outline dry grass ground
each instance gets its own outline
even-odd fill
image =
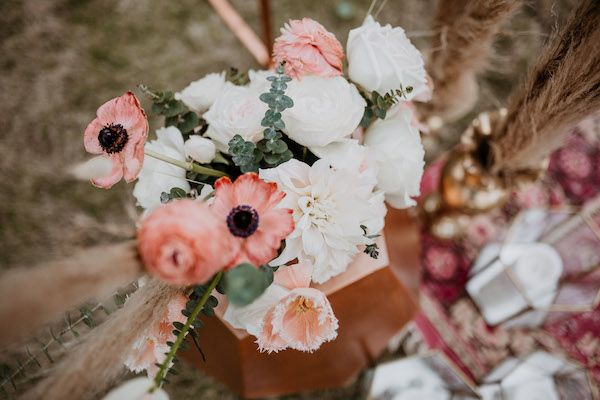
[[[82,144],[83,129],[101,103],[143,82],[153,87],[178,89],[204,74],[233,66],[243,69],[256,67],[252,58],[224,26],[205,0],[1,0],[0,8],[0,267],[5,268],[69,254],[79,247],[118,240],[131,234],[135,212],[130,186],[121,183],[109,191],[97,189],[88,184],[72,180],[66,173],[70,166],[86,158]],[[555,24],[560,23],[576,0],[538,0],[529,2],[505,29],[497,44],[490,70],[481,77],[481,99],[477,110],[489,109],[500,105],[534,58]],[[340,19],[334,9],[342,0],[273,0],[274,26],[279,28],[286,19],[308,16],[319,20],[344,43],[349,29],[359,24],[368,6],[369,0],[346,1],[356,9],[353,18]],[[388,2],[379,19],[405,28],[421,48],[427,48],[430,22],[435,2],[431,0],[394,0]],[[195,371],[187,371],[168,387],[174,398],[231,399],[235,397]],[[257,2],[252,0],[234,0],[234,5],[259,32]],[[343,390],[297,397],[304,398],[352,399],[360,397],[361,385],[356,385]],[[471,117],[467,117],[447,132],[459,131]]]

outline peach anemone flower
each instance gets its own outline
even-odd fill
[[[108,101],[98,108],[96,118],[89,123],[84,133],[84,145],[87,152],[94,154],[101,154],[112,162],[112,169],[106,177],[94,178],[91,181],[95,186],[108,189],[124,177],[127,182],[131,182],[137,178],[142,167],[144,155],[144,145],[146,141],[149,127],[146,115],[135,95],[131,92],[127,92],[121,96]]]
[[[304,75],[315,75],[323,77],[332,77],[342,75],[343,62],[344,56],[343,47],[333,34],[329,32],[319,23],[309,18],[304,18],[300,20],[290,20],[281,30],[282,35],[275,39],[273,50],[273,55],[276,63],[286,62],[285,69],[286,74],[294,78],[300,77]]]
[[[230,268],[245,262],[259,266],[271,261],[277,254],[282,242],[294,229],[294,223],[291,209],[276,207],[284,197],[286,193],[279,191],[276,183],[268,183],[259,178],[256,173],[247,173],[240,176],[233,182],[227,177],[220,178],[215,184],[215,196],[211,207],[214,213],[219,219],[223,227],[227,228],[226,238],[233,246],[233,260],[228,264]]]

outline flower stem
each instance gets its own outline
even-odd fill
[[[219,177],[228,176],[225,172],[202,166],[196,164],[192,162],[186,162],[175,159],[155,152],[147,149],[144,150],[146,155],[160,160],[171,164],[179,167],[188,171],[194,172],[205,175]]]
[[[223,271],[219,271],[214,277],[204,293],[188,317],[186,322],[180,331],[177,337],[165,359],[161,365],[154,379],[154,385],[150,388],[149,392],[152,393],[161,386],[164,379],[170,368],[170,366],[176,354],[192,324],[195,320],[200,312],[203,308],[211,294],[223,276]]]

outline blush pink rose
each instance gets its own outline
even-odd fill
[[[88,124],[84,133],[84,144],[86,151],[92,154],[101,154],[112,162],[111,172],[105,177],[91,179],[95,186],[108,189],[124,177],[127,182],[131,182],[137,178],[141,170],[144,157],[144,147],[149,129],[146,115],[134,93],[129,92],[107,102],[98,108],[96,118]]]
[[[186,286],[205,283],[218,271],[230,263],[234,253],[226,226],[212,211],[206,203],[196,202],[192,200],[178,200],[157,208],[144,218],[138,233],[138,248],[144,265],[151,274],[162,280],[173,284]]]
[[[286,74],[294,78],[298,78],[305,75],[315,75],[323,77],[332,77],[342,75],[342,71],[344,55],[343,47],[333,34],[329,32],[319,23],[309,18],[304,18],[300,20],[290,20],[281,30],[282,35],[275,40],[273,51],[273,56],[276,63],[286,62],[285,69]]]
[[[164,362],[167,353],[170,349],[166,342],[170,341],[174,342],[176,337],[173,333],[173,322],[186,323],[186,317],[181,313],[186,307],[187,297],[182,294],[177,294],[169,303],[162,319],[148,329],[146,333],[136,341],[124,364],[133,372],[138,372],[146,371],[149,377],[153,378],[159,370],[157,364]]]

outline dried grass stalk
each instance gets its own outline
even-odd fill
[[[458,119],[471,110],[477,101],[478,89],[475,74],[487,67],[489,55],[494,39],[505,21],[509,19],[522,3],[522,0],[439,0],[433,26],[436,33],[432,42],[432,51],[427,67],[435,87],[433,98],[431,102],[423,106],[424,116],[437,115],[448,121]]]
[[[122,244],[99,247],[83,251],[69,258],[51,262],[31,268],[19,268],[7,271],[0,278],[0,339],[0,346],[4,345],[25,337],[40,327],[60,319],[66,311],[82,304],[85,300],[103,298],[110,295],[119,287],[127,285],[142,274],[142,264],[138,258],[135,241],[131,241]]]
[[[143,333],[145,329],[162,318],[168,303],[179,290],[156,280],[152,280],[132,295],[123,308],[111,314],[105,322],[85,336],[81,342],[74,346],[66,357],[50,370],[48,376],[23,395],[22,400],[37,400],[92,399],[105,392],[123,374],[123,362],[134,343]]]
[[[509,101],[506,128],[492,144],[493,171],[508,174],[516,170],[539,166],[540,162],[561,144],[562,139],[569,129],[587,116],[600,109],[600,0],[582,0],[562,29],[541,53],[540,58],[530,71],[524,85],[514,92]]]

